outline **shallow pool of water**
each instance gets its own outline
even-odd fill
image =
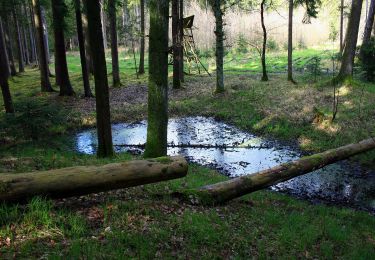
[[[262,138],[242,131],[237,128],[210,118],[200,117],[185,117],[187,118],[170,119],[168,129],[168,155],[182,155],[190,161],[213,168],[231,177],[254,173],[301,157],[301,153],[295,148],[276,141]],[[328,166],[323,169],[308,174],[279,184],[272,187],[273,190],[283,192],[314,201],[322,201],[351,206],[375,211],[375,173],[344,162]],[[117,152],[143,152],[142,148],[133,147],[136,145],[141,145],[146,142],[147,122],[143,121],[135,124],[114,124],[112,128],[114,145]],[[75,137],[75,146],[79,152],[87,154],[95,154],[97,145],[96,129],[79,132]]]

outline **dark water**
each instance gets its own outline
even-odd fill
[[[171,146],[168,150],[168,155],[183,155],[190,161],[216,169],[222,173],[232,177],[250,174],[275,166],[279,164],[300,158],[301,154],[297,149],[273,140],[264,139],[242,131],[237,128],[210,118],[198,117],[189,117],[185,118],[170,119],[168,130],[168,142]],[[339,204],[357,208],[366,209],[375,212],[375,173],[343,161],[325,168],[274,186],[272,190],[288,193],[315,202],[325,202]],[[122,146],[143,144],[146,142],[147,122],[143,121],[135,124],[116,124],[112,125],[114,145],[117,152],[129,151],[142,153],[142,148]],[[79,132],[75,137],[76,148],[80,153],[92,154],[96,152],[97,142],[96,129]],[[196,146],[193,148],[181,147],[186,145]],[[172,147],[178,145],[179,147]]]

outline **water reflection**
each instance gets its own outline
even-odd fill
[[[177,147],[168,149],[168,155],[184,155],[189,161],[214,168],[227,175],[234,177],[254,173],[298,158],[302,155],[291,147],[244,132],[232,126],[216,121],[212,118],[196,117],[186,117],[188,118],[170,119],[168,129],[168,144],[175,144],[224,145],[231,148],[195,148]],[[323,169],[274,186],[272,190],[285,192],[314,201],[321,200],[347,204],[358,207],[364,207],[375,211],[375,173],[356,167],[351,166],[346,162],[329,166]],[[146,142],[147,122],[143,121],[135,124],[116,124],[112,126],[114,144],[117,152],[134,151],[143,152],[139,149],[120,146],[125,144],[130,145],[144,144]],[[96,130],[88,130],[75,135],[76,148],[80,153],[91,154],[96,152],[97,143]],[[249,145],[259,147],[250,149],[244,147]]]

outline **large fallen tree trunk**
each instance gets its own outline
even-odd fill
[[[102,166],[84,166],[59,169],[41,172],[34,172],[19,174],[0,174],[0,201],[22,201],[36,195],[40,195],[53,198],[60,198],[86,194],[136,186],[184,177],[187,173],[188,167],[186,160],[182,157],[164,157],[150,160],[140,160],[110,164]]]
[[[305,157],[293,162],[287,163],[250,175],[243,176],[226,181],[202,187],[197,190],[189,191],[186,193],[190,197],[195,195],[198,201],[203,204],[219,204],[230,200],[253,192],[293,178],[316,170],[339,161],[370,150],[375,149],[375,139],[371,138],[360,142],[359,143],[347,145],[336,149],[329,150],[325,152]]]

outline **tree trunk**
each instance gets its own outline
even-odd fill
[[[66,56],[66,52],[64,32],[64,16],[66,12],[66,6],[63,0],[52,0],[53,26],[54,36],[55,42],[54,40],[55,54],[55,65],[56,83],[60,88],[60,96],[71,96],[75,94],[72,87],[70,81],[67,63]]]
[[[367,18],[364,32],[362,44],[362,47],[360,51],[360,56],[361,58],[365,58],[363,54],[363,49],[370,40],[374,22],[375,10],[375,0],[371,0],[370,6],[368,14],[368,18]]]
[[[32,0],[33,7],[34,13],[34,21],[36,30],[38,53],[39,66],[41,77],[41,91],[44,92],[51,92],[53,91],[49,78],[49,73],[47,53],[44,34],[44,29],[42,21],[42,16],[40,4],[39,0]]]
[[[181,157],[173,157],[169,158],[159,158],[152,160],[140,160],[110,164],[102,166],[87,166],[73,167],[40,172],[35,172],[15,174],[0,174],[0,201],[5,202],[23,202],[37,195],[52,198],[63,198],[71,196],[78,196],[93,193],[126,188],[164,181],[185,177],[187,175],[188,165],[185,159]]]
[[[50,50],[49,45],[48,32],[48,28],[46,18],[45,10],[43,6],[40,6],[41,12],[41,19],[43,31],[43,39],[45,47],[47,61],[49,65],[50,62]],[[39,1],[41,0],[36,0]]]
[[[35,61],[38,65],[38,55],[36,39],[37,37],[37,31],[35,26],[34,17],[34,10],[32,6],[33,5],[29,5],[30,15],[31,26],[29,28],[30,37],[32,40],[32,49],[34,59],[34,63]]]
[[[317,170],[326,166],[348,158],[358,154],[366,152],[375,149],[375,138],[371,138],[358,143],[352,144],[318,154],[305,157],[293,162],[283,164],[257,173],[236,178],[226,181],[200,188],[192,193],[196,194],[201,203],[216,204],[223,203],[238,197],[254,192],[307,173]],[[188,195],[191,192],[187,191]]]
[[[352,0],[352,5],[346,36],[345,43],[339,75],[335,78],[334,82],[340,82],[348,78],[351,78],[353,74],[353,68],[356,48],[358,37],[359,29],[363,0]]]
[[[268,81],[268,78],[266,64],[266,58],[267,40],[267,32],[264,20],[264,10],[265,0],[262,0],[261,5],[261,21],[263,33],[263,42],[261,59],[262,61],[262,73],[263,73],[262,77],[262,81]]]
[[[75,0],[75,10],[77,29],[78,40],[80,55],[81,65],[82,75],[84,87],[84,96],[89,98],[94,96],[93,95],[91,91],[89,77],[88,67],[86,59],[86,53],[84,39],[85,39],[83,29],[82,18],[81,5],[80,0]]]
[[[18,59],[19,71],[21,73],[25,71],[24,64],[24,56],[22,44],[21,33],[18,19],[17,14],[15,8],[16,8],[15,6],[12,10],[13,17],[15,28],[15,37],[17,40],[17,55]]]
[[[340,11],[340,52],[342,55],[343,51],[344,45],[343,47],[344,39],[344,0],[341,0]]]
[[[169,17],[169,0],[150,0],[149,4],[150,16],[149,49],[149,72],[148,95],[148,117],[147,140],[145,153],[145,157],[154,157],[165,156],[167,153],[167,137],[168,115],[168,39]]]
[[[106,24],[107,26],[106,19],[106,18],[104,10],[104,0],[100,0],[100,7],[101,7],[100,11],[102,27],[103,41],[105,51],[108,47],[107,38],[107,29]]]
[[[214,0],[212,8],[214,13],[215,18],[215,22],[216,28],[215,26],[216,46],[216,88],[215,92],[217,93],[221,93],[225,91],[224,86],[224,74],[223,70],[224,52],[224,42],[223,19],[223,12],[221,8],[221,1],[223,0]]]
[[[113,148],[111,126],[110,114],[109,93],[106,62],[105,57],[105,53],[100,12],[100,4],[99,0],[84,0],[87,10],[88,25],[89,33],[90,45],[93,51],[91,53],[94,66],[95,87],[96,103],[96,114],[98,137],[98,151],[97,153],[98,157],[109,157],[113,155]]]
[[[121,85],[120,79],[119,62],[118,49],[117,28],[116,8],[117,0],[108,0],[108,9],[110,28],[111,45],[112,67],[113,87],[120,87]]]
[[[10,74],[11,76],[15,76],[17,73],[15,66],[13,51],[13,47],[12,42],[10,37],[11,35],[9,29],[8,22],[9,24],[9,19],[6,19],[9,17],[5,17],[6,20],[4,21],[3,28],[5,40],[9,62],[10,68]]]
[[[141,37],[140,42],[140,60],[138,73],[140,74],[144,74],[145,72],[144,64],[145,48],[145,0],[140,0],[141,15],[140,28]]]
[[[181,88],[180,73],[180,47],[181,43],[180,38],[180,34],[179,25],[180,21],[179,10],[179,0],[172,0],[172,29],[173,47],[172,45],[173,51],[173,88],[177,89]]]
[[[287,76],[288,81],[295,82],[293,78],[293,17],[294,5],[293,0],[289,0],[289,10],[288,29],[288,78]]]
[[[30,53],[29,48],[28,40],[26,28],[27,24],[27,16],[26,8],[24,4],[22,4],[23,15],[24,17],[24,21],[21,25],[23,37],[23,44],[24,48],[25,60],[26,65],[30,65],[31,63]]]
[[[92,74],[94,73],[93,61],[92,58],[90,42],[89,37],[88,23],[87,18],[87,14],[86,5],[84,4],[83,7],[82,18],[83,30],[85,38],[85,43],[86,57],[86,61],[88,68],[89,73]],[[85,3],[85,1],[83,0],[83,3]]]
[[[181,45],[180,43],[180,58],[179,56],[180,62],[180,81],[183,82],[184,82],[184,50],[183,46],[184,36],[184,21],[183,23],[184,17],[184,2],[183,0],[179,0],[179,12],[180,20],[179,24],[180,36]]]
[[[7,113],[14,113],[14,109],[10,91],[8,82],[9,74],[9,61],[7,53],[5,40],[1,17],[0,19],[0,85],[2,93],[4,104],[6,114]]]

